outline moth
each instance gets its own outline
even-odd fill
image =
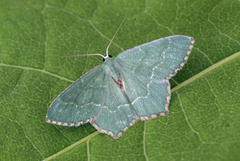
[[[46,117],[46,122],[66,126],[77,126],[89,122],[101,133],[106,133],[116,139],[126,131],[131,126],[139,120],[148,120],[169,114],[168,108],[171,94],[169,79],[177,73],[186,63],[194,43],[194,38],[181,35],[177,35],[163,38],[140,45],[123,52],[114,58],[108,55],[108,49],[122,24],[121,24],[107,48],[105,56],[101,55],[104,60],[103,64],[94,68],[82,76],[60,94],[49,107]],[[99,55],[101,54],[91,54],[94,55]]]

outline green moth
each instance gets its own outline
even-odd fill
[[[47,122],[59,125],[70,126],[77,126],[89,122],[99,131],[110,135],[116,139],[122,134],[131,126],[139,120],[148,120],[169,114],[168,108],[171,95],[169,79],[177,73],[183,66],[186,62],[193,46],[194,39],[190,37],[181,35],[177,35],[156,40],[133,48],[123,52],[113,59],[108,54],[108,47],[107,49],[104,63],[94,68],[78,79],[57,97],[49,107],[46,117]]]

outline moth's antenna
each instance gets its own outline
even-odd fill
[[[72,57],[88,56],[93,56],[97,55],[103,57],[105,60],[108,56],[109,58],[108,51],[108,50],[116,35],[120,29],[123,24],[124,20],[125,22],[126,17],[127,16],[125,16],[122,22],[117,30],[115,34],[111,40],[106,50],[106,56],[104,56],[100,54],[96,53],[97,54],[86,54],[80,55],[66,56],[61,57],[61,58]]]
[[[122,22],[116,32],[109,44],[106,50],[106,54],[105,58],[109,57],[108,56],[108,50],[116,35],[120,29],[123,24],[124,20],[125,22],[126,17],[127,16],[125,16]]]
[[[77,55],[69,56],[64,56],[60,58],[70,57],[74,57],[87,56],[94,56],[96,55],[100,56],[104,58],[104,56],[100,54],[85,54],[81,55]]]

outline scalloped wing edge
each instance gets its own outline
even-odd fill
[[[90,122],[99,132],[104,133],[110,135],[115,139],[118,139],[122,134],[126,132],[126,130],[132,126],[137,122],[140,120],[142,121],[146,120],[150,120],[154,118],[156,118],[162,116],[166,116],[169,112],[168,108],[171,96],[171,94],[170,83],[168,79],[165,79],[165,80],[167,84],[167,90],[168,94],[166,99],[165,108],[165,112],[157,113],[159,114],[154,114],[149,116],[145,116],[135,117],[129,125],[127,126],[121,131],[115,135],[115,134],[110,131],[109,131],[99,128],[100,127],[93,122],[95,120],[91,120]]]
[[[173,72],[166,77],[166,79],[169,79],[175,75],[176,75],[177,72],[182,69],[182,68],[186,63],[191,52],[193,47],[193,45],[195,41],[192,37],[185,36],[188,37],[191,41],[191,42],[188,50],[182,62],[177,69],[173,70],[175,71]]]

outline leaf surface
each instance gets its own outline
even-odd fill
[[[79,1],[49,0],[43,1],[15,1],[1,0],[0,5],[0,123],[0,160],[114,160],[232,160],[238,160],[240,147],[240,98],[240,40],[240,18],[239,14],[240,2],[233,0],[205,0],[185,1],[167,0],[128,1],[124,0],[117,1],[109,0],[95,1],[91,0]],[[85,124],[78,127],[64,127],[46,123],[45,116],[48,108],[52,101],[67,87],[79,77],[94,67],[102,63],[102,57],[90,57],[60,58],[63,56],[96,53],[104,54],[107,46],[125,15],[127,18],[110,48],[109,53],[113,56],[133,47],[160,38],[173,35],[186,35],[195,38],[193,50],[186,65],[170,81],[173,89],[169,108],[170,112],[167,116],[146,121],[140,121],[130,128],[117,140],[107,135],[98,133],[90,124]]]

